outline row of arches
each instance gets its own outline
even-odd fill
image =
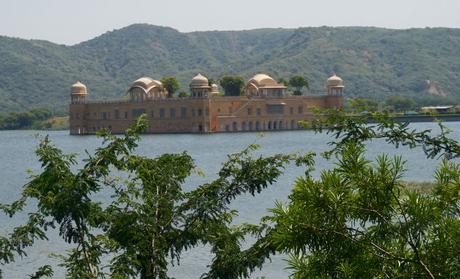
[[[279,120],[270,120],[268,121],[240,121],[242,122],[234,121],[231,125],[229,124],[225,125],[225,131],[229,132],[230,131],[259,131],[282,130],[292,130],[302,128],[298,125],[298,121],[294,120],[287,121]]]

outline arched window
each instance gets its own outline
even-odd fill
[[[233,122],[233,131],[237,131],[238,130],[237,127],[237,122]]]
[[[260,129],[260,125],[259,121],[256,121],[255,127],[256,131],[259,131]]]
[[[278,126],[280,130],[283,129],[283,123],[280,119],[279,124],[279,126]]]
[[[252,131],[253,129],[253,123],[251,120],[249,123],[249,131]]]
[[[271,121],[269,121],[268,124],[268,130],[271,130],[272,129],[271,125]]]

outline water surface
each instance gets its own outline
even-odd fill
[[[227,154],[240,151],[251,143],[257,143],[262,146],[258,153],[266,155],[272,154],[313,151],[320,153],[328,148],[327,144],[331,139],[328,135],[315,133],[311,131],[286,131],[280,132],[265,133],[263,137],[256,133],[237,133],[202,135],[186,134],[162,135],[144,135],[136,152],[143,155],[152,157],[164,153],[187,151],[195,159],[196,163],[205,173],[206,177],[192,176],[183,187],[189,190],[206,181],[210,181],[219,169],[220,165],[226,158]],[[70,136],[67,131],[0,131],[0,140],[0,202],[7,203],[19,198],[22,187],[28,180],[27,169],[37,173],[41,167],[34,152],[39,140],[36,134],[48,134],[53,143],[67,153],[78,153],[80,159],[84,158],[85,150],[92,152],[102,141],[94,136]],[[273,207],[275,200],[286,201],[296,177],[303,174],[303,169],[290,165],[279,181],[255,197],[249,196],[241,196],[233,203],[233,207],[239,210],[240,214],[236,222],[258,222],[259,218],[267,213],[267,209]],[[46,264],[57,265],[57,261],[48,257],[50,253],[64,253],[68,246],[52,231],[49,241],[41,241],[28,251],[29,256],[14,263],[2,267],[5,278],[25,278],[39,266]],[[402,155],[407,162],[406,180],[432,180],[432,176],[437,164],[437,160],[426,160],[421,150],[410,150],[406,148],[395,149],[381,141],[369,143],[367,155],[372,158],[381,153],[387,153],[391,155]],[[200,247],[185,253],[180,266],[172,268],[171,275],[180,278],[198,278],[205,270],[210,261],[210,257],[207,247]],[[279,255],[264,266],[263,270],[254,274],[253,278],[264,276],[268,278],[287,278],[288,274],[284,269],[285,263]],[[0,234],[3,234],[11,228],[22,223],[26,217],[23,213],[19,218],[11,219],[0,215]],[[460,140],[460,122],[450,122],[446,125],[453,130],[452,137]],[[438,129],[434,123],[413,123],[413,127],[419,129]],[[331,163],[317,157],[317,170],[331,167]],[[57,267],[54,278],[63,278],[63,270]]]

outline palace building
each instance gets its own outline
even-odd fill
[[[298,122],[304,120],[312,119],[314,115],[313,108],[343,108],[343,94],[344,84],[341,78],[335,75],[327,79],[325,93],[312,96],[293,96],[287,94],[286,86],[278,83],[271,77],[265,74],[257,74],[248,81],[244,88],[244,96],[222,96],[216,84],[210,84],[205,76],[198,74],[190,82],[190,97],[170,97],[160,81],[147,77],[143,77],[133,82],[127,92],[129,100],[99,101],[88,101],[88,88],[80,82],[75,83],[71,88],[70,119],[70,134],[78,135],[93,134],[104,127],[115,133],[123,133],[140,115],[145,114],[149,125],[147,133],[203,133],[226,132],[289,130],[300,129]]]

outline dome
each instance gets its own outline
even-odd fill
[[[214,83],[214,84],[211,85],[211,93],[214,94],[219,94],[219,89],[218,85]]]
[[[209,83],[207,78],[204,76],[200,74],[197,74],[192,80],[190,84],[190,87],[209,87]]]
[[[267,86],[274,86],[279,85],[273,78],[268,75],[264,74],[257,74],[251,78],[249,82],[250,83],[256,83],[254,84],[258,87]]]
[[[343,80],[341,78],[334,74],[334,75],[328,78],[327,81],[327,86],[330,87],[344,87]]]
[[[85,85],[79,81],[77,82],[71,86],[71,94],[87,94],[87,89],[86,85]]]
[[[162,86],[162,84],[160,81],[152,79],[153,78],[147,77],[143,77],[134,81],[132,85],[131,84],[131,88],[136,87],[140,87],[144,89],[146,91],[150,90],[153,87],[158,86]]]

